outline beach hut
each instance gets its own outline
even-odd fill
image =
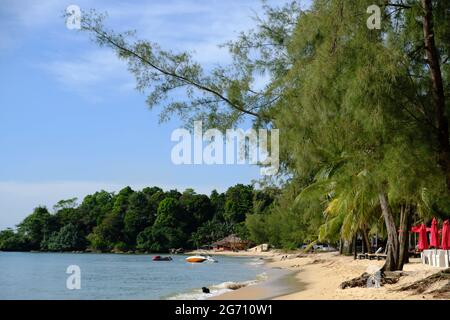
[[[237,235],[233,234],[211,244],[214,250],[221,251],[230,251],[243,250],[248,248],[249,242],[241,239]]]

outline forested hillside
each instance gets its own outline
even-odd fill
[[[252,186],[239,184],[230,188],[223,194],[214,190],[209,196],[195,193],[191,188],[182,193],[176,190],[165,191],[157,187],[149,187],[137,192],[127,187],[116,193],[101,191],[85,197],[79,205],[76,198],[59,201],[51,211],[44,207],[38,207],[17,226],[17,230],[8,229],[0,232],[0,250],[9,251],[28,251],[32,250],[51,251],[80,251],[88,249],[96,251],[109,252],[113,251],[120,252],[132,251],[151,252],[166,252],[172,248],[180,248],[189,249],[210,243],[235,232],[245,238],[250,236],[244,222],[247,216],[263,214],[273,205],[277,189],[255,190]]]

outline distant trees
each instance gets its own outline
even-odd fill
[[[236,185],[236,186],[229,188],[225,194],[224,218],[226,222],[233,223],[240,223],[244,221],[247,214],[252,213],[253,207],[253,187],[240,184]]]
[[[55,213],[51,213],[44,207],[38,207],[18,225],[17,230],[8,229],[0,232],[0,250],[19,251],[39,250],[46,251],[79,251],[90,249],[103,252],[136,250],[141,251],[164,252],[172,248],[192,248],[211,243],[232,233],[238,233],[244,237],[249,233],[244,223],[246,215],[261,210],[261,201],[266,202],[265,190],[254,190],[252,186],[237,185],[222,193],[213,190],[210,196],[195,193],[194,189],[188,189],[181,193],[176,190],[164,191],[158,187],[146,188],[140,191],[135,191],[128,187],[121,190],[116,194],[102,191],[86,196],[78,206],[76,198],[59,201],[53,208]],[[233,210],[237,211],[234,215]]]
[[[128,209],[125,214],[124,219],[124,233],[126,242],[131,245],[135,245],[136,239],[139,233],[143,231],[148,225],[152,225],[156,217],[156,213],[151,206],[145,193],[143,192],[135,192],[130,196],[129,201],[129,205]]]
[[[30,250],[37,250],[41,249],[41,243],[46,242],[53,232],[58,230],[59,225],[56,217],[50,214],[46,207],[37,207],[32,214],[25,218],[18,226],[18,234],[23,237],[23,238],[27,244],[27,248]]]
[[[23,236],[15,232],[11,229],[7,229],[0,232],[0,250],[5,251],[25,251],[29,250],[29,246],[28,246],[27,242]]]
[[[41,244],[41,249],[48,251],[76,251],[83,250],[86,246],[87,242],[78,226],[70,223],[61,227],[59,231],[53,233],[48,239],[44,240]]]

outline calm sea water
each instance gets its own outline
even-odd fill
[[[201,287],[210,287],[213,296],[228,291],[229,282],[244,282],[263,278],[266,270],[261,260],[256,258],[216,257],[217,263],[188,264],[184,260],[186,256],[173,256],[174,261],[166,262],[153,262],[150,255],[83,254],[45,253],[18,253],[0,252],[0,299],[178,299],[201,299],[208,296],[201,293]],[[68,265],[78,265],[81,270],[81,290],[67,290],[66,281],[69,276],[66,272]]]

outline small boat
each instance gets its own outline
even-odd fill
[[[163,257],[159,256],[155,256],[151,259],[154,261],[172,261],[172,258],[170,257]]]
[[[207,258],[203,256],[199,255],[195,255],[197,256],[191,256],[186,258],[185,260],[190,263],[201,263],[207,260]]]

